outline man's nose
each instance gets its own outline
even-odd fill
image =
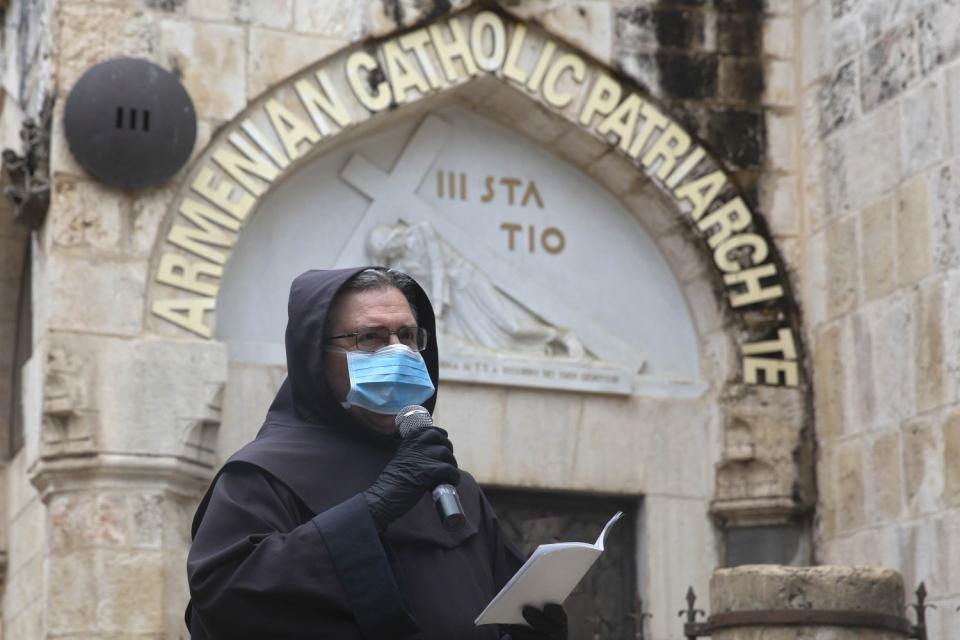
[[[394,332],[395,333],[390,333],[389,338],[389,344],[391,345],[396,344],[400,344],[400,340],[398,335]]]

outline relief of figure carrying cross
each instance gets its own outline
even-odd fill
[[[339,176],[371,201],[338,255],[333,267],[346,267],[364,253],[374,263],[397,268],[415,277],[430,293],[438,320],[438,329],[446,335],[448,347],[458,351],[479,349],[581,360],[597,358],[622,364],[636,371],[643,366],[643,357],[637,348],[596,324],[584,310],[577,308],[575,297],[557,287],[560,282],[544,273],[532,273],[513,256],[493,251],[451,222],[436,204],[423,199],[416,193],[451,133],[451,124],[431,113],[420,124],[388,174],[359,154],[352,154]]]

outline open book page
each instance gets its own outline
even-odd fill
[[[571,542],[540,545],[518,571],[488,605],[475,621],[475,625],[492,624],[526,624],[521,610],[526,604],[541,608],[548,603],[563,603],[603,551],[606,537],[610,529],[622,516],[623,512],[617,512],[604,527],[595,544]]]

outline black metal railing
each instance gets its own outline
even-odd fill
[[[713,632],[734,627],[755,626],[807,626],[814,625],[852,627],[896,632],[917,640],[927,640],[926,610],[937,607],[926,602],[928,593],[923,581],[914,592],[917,601],[907,607],[914,609],[917,621],[914,625],[904,616],[861,611],[841,610],[818,610],[809,608],[774,610],[760,610],[719,613],[707,616],[706,612],[695,607],[697,597],[691,585],[685,597],[687,604],[686,608],[679,611],[678,616],[683,618],[683,633],[687,640],[710,636]],[[706,619],[698,622],[698,616]]]
[[[893,632],[915,640],[928,640],[928,631],[926,611],[938,607],[927,602],[928,594],[925,583],[921,582],[914,592],[915,600],[905,608],[913,609],[916,623],[911,623],[906,615],[896,615],[854,610],[814,610],[811,603],[807,603],[805,608],[725,612],[708,615],[703,609],[697,608],[697,596],[692,586],[688,588],[685,597],[686,607],[678,611],[678,617],[683,618],[683,636],[688,640],[711,636],[715,632],[738,627],[803,626],[825,626],[848,627]],[[632,610],[625,615],[626,619],[632,620],[634,628],[633,640],[647,640],[646,621],[654,616],[645,610],[643,601],[638,595]],[[591,640],[612,640],[615,623],[599,614],[582,619],[589,624]],[[960,615],[960,605],[955,612]]]

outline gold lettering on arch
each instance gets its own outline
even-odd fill
[[[259,199],[322,139],[337,134],[399,104],[416,101],[439,90],[459,85],[482,73],[498,77],[607,142],[674,199],[713,256],[713,266],[727,290],[729,306],[735,312],[759,305],[782,305],[784,323],[793,315],[769,238],[757,231],[753,214],[741,197],[731,194],[730,179],[695,139],[652,100],[621,83],[607,70],[545,34],[499,11],[468,9],[402,35],[354,47],[329,58],[276,87],[225,128],[196,163],[193,174],[175,202],[172,223],[157,257],[151,308],[153,315],[196,335],[210,339],[220,280],[231,250]],[[742,350],[744,383],[796,386],[800,379],[793,330],[783,324],[774,338],[746,344]],[[550,254],[564,251],[563,231],[550,227],[525,230],[519,224],[503,223],[505,244],[513,251],[521,247],[521,234]],[[540,194],[532,183],[516,195],[524,205],[543,206]],[[450,195],[466,196],[466,183],[457,189],[451,181]]]

